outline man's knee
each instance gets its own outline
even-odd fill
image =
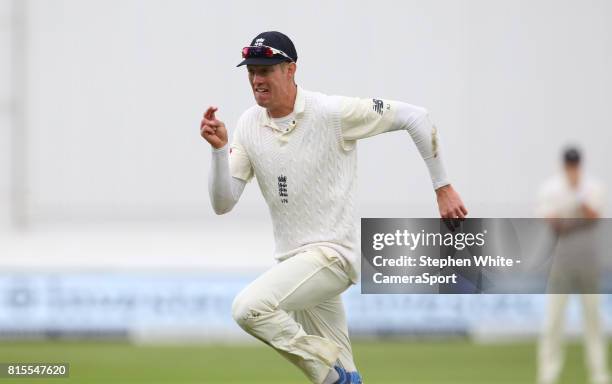
[[[261,298],[257,298],[252,295],[249,295],[249,291],[242,291],[237,295],[232,304],[232,316],[235,322],[242,328],[246,330],[250,329],[255,321],[259,319],[264,314],[272,311],[272,308],[264,302]]]

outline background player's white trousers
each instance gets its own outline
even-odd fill
[[[344,291],[351,285],[348,270],[349,266],[336,251],[325,247],[313,247],[278,264],[263,274],[241,291],[234,301],[232,311],[234,319],[245,331],[269,345],[302,370],[313,383],[321,384],[337,360],[349,371],[355,371],[344,310],[340,295]]]
[[[538,379],[540,384],[548,384],[556,382],[560,375],[563,363],[563,353],[562,344],[563,338],[564,314],[569,296],[568,294],[550,294],[549,300],[545,328],[540,341],[538,353]],[[606,355],[607,344],[601,327],[599,313],[599,296],[594,294],[581,294],[580,298],[582,302],[584,321],[585,360],[591,376],[591,382],[595,384],[609,383],[609,376],[606,363],[607,359]]]

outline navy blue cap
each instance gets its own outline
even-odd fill
[[[573,147],[568,147],[570,148],[566,148],[563,154],[563,160],[565,164],[572,165],[576,165],[580,164],[581,160],[581,154],[579,150],[577,148]]]
[[[249,65],[272,65],[284,62],[297,62],[298,57],[297,52],[293,43],[289,37],[282,33],[277,31],[269,31],[261,33],[254,38],[249,46],[268,46],[279,50],[285,53],[289,58],[286,57],[280,54],[276,54],[271,57],[258,57],[246,58],[236,66]]]

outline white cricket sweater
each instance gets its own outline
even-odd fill
[[[268,206],[272,219],[276,247],[274,256],[279,260],[283,260],[310,247],[321,245],[335,249],[350,263],[350,279],[357,282],[359,274],[359,254],[354,204],[357,166],[356,147],[345,144],[341,131],[339,98],[301,90],[302,94],[296,109],[296,123],[289,140],[271,129],[263,129],[261,122],[268,119],[266,110],[258,106],[251,107],[241,116],[235,135],[235,142],[239,142],[250,161],[255,176]]]
[[[354,203],[356,184],[356,141],[389,131],[407,130],[428,167],[434,189],[449,184],[443,164],[437,131],[424,108],[396,101],[332,96],[306,91],[298,87],[293,113],[285,119],[271,119],[264,108],[254,106],[246,111],[239,120],[229,152],[227,147],[213,151],[209,187],[211,202],[216,213],[222,214],[231,210],[240,197],[246,183],[256,176],[272,217],[276,246],[275,258],[283,260],[310,247],[323,245],[337,250],[349,264],[351,281],[357,282],[359,274],[359,251]]]

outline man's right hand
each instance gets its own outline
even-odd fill
[[[228,141],[227,131],[225,125],[222,121],[216,119],[215,113],[219,108],[210,106],[206,111],[201,122],[200,131],[202,137],[212,145],[215,149],[219,149],[225,146]]]

